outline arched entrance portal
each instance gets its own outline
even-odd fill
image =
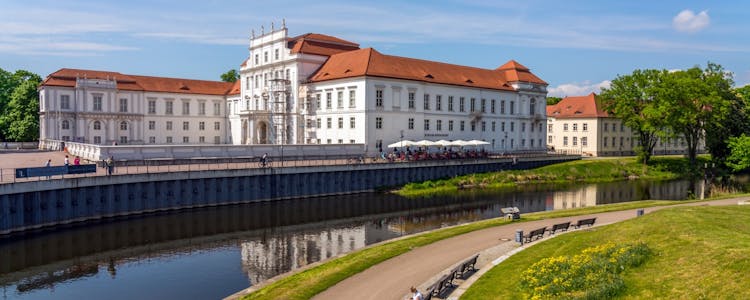
[[[257,134],[258,140],[258,144],[267,144],[269,143],[268,138],[268,124],[265,122],[259,122],[258,125]]]

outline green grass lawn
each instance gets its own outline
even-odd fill
[[[625,288],[618,296],[622,298],[655,299],[750,299],[750,221],[750,206],[721,206],[717,207],[696,206],[668,208],[638,218],[610,225],[565,234],[539,243],[511,257],[486,273],[465,293],[461,299],[522,299],[524,295],[519,286],[521,272],[540,259],[555,256],[573,256],[585,249],[611,241],[617,244],[643,242],[653,250],[653,255],[642,265],[624,271],[622,275],[625,283]]]
[[[654,157],[647,167],[630,156],[625,158],[580,160],[556,164],[530,170],[504,171],[468,175],[445,179],[433,180],[417,183],[411,183],[396,191],[397,194],[410,197],[426,196],[449,193],[454,193],[462,189],[471,188],[503,188],[526,184],[563,183],[583,183],[610,182],[637,178],[647,180],[666,180],[686,177],[695,172],[695,168],[691,167],[687,159],[680,157]],[[708,161],[708,157],[699,157],[698,166],[703,166],[704,161]]]
[[[351,253],[328,261],[314,267],[280,279],[251,294],[244,296],[243,299],[308,299],[341,281],[376,264],[416,248],[444,239],[477,230],[509,223],[501,217],[433,231],[378,245]],[[646,200],[648,201],[641,201],[611,204],[592,207],[555,211],[526,214],[522,215],[522,222],[548,218],[553,218],[648,207],[685,203],[685,201]]]

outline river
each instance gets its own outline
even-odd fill
[[[702,194],[701,186],[693,186],[687,181],[653,182],[628,181],[574,186],[531,186],[510,191],[467,191],[450,196],[410,199],[390,194],[376,193],[302,199],[205,208],[78,224],[0,238],[0,285],[4,299],[214,299],[221,298],[282,273],[382,241],[432,229],[497,217],[501,207],[516,206],[523,213],[584,207],[610,203],[652,199],[684,199],[689,196]]]

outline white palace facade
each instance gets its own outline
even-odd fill
[[[64,140],[103,145],[224,144],[242,145],[293,144],[363,144],[366,151],[371,154],[386,149],[386,145],[402,140],[484,140],[490,144],[484,149],[499,152],[539,151],[546,149],[546,83],[524,66],[512,60],[495,69],[485,69],[382,54],[373,48],[360,48],[358,44],[327,35],[310,33],[294,37],[288,37],[286,26],[251,38],[248,57],[240,67],[240,79],[235,83],[130,75],[115,72],[65,69],[50,74],[40,86],[40,140]]]

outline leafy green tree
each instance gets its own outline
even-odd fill
[[[706,136],[705,134],[706,147],[710,154],[713,162],[720,166],[726,165],[726,159],[730,154],[730,149],[728,145],[730,138],[740,136],[743,134],[750,134],[750,101],[750,85],[745,87],[736,89],[728,93],[724,93],[724,97],[729,100],[729,106],[727,115],[723,122],[713,122],[706,124]]]
[[[0,131],[4,139],[16,141],[28,141],[37,140],[39,135],[39,101],[37,88],[41,81],[41,77],[28,71],[18,70],[8,78],[3,78],[3,84],[13,85],[10,87],[3,86],[1,93],[5,93],[6,89],[11,91],[3,101],[5,103],[0,120]],[[4,94],[0,96],[6,97]]]
[[[547,97],[546,100],[547,105],[553,105],[558,103],[563,99],[560,97]]]
[[[730,138],[729,141],[728,146],[730,150],[730,155],[727,157],[726,162],[727,166],[731,167],[735,171],[740,171],[750,169],[750,136],[742,135],[742,136]]]
[[[698,144],[705,139],[707,129],[711,128],[710,124],[722,124],[727,119],[731,109],[731,99],[735,97],[732,88],[733,82],[730,74],[717,64],[709,63],[705,69],[696,66],[687,70],[666,73],[660,82],[656,94],[658,101],[659,111],[663,112],[662,118],[667,121],[666,126],[672,133],[682,137],[687,145],[687,155],[690,161],[691,165],[695,165]]]
[[[604,88],[599,96],[606,110],[615,117],[621,119],[635,134],[639,143],[635,150],[642,161],[647,164],[650,159],[659,136],[664,134],[662,130],[665,126],[664,113],[660,108],[656,95],[661,80],[668,73],[664,70],[658,70],[649,69],[645,70],[635,70],[631,75],[621,75],[614,79],[609,88]]]
[[[221,80],[225,82],[236,82],[240,77],[240,75],[236,69],[232,69],[221,75]]]

